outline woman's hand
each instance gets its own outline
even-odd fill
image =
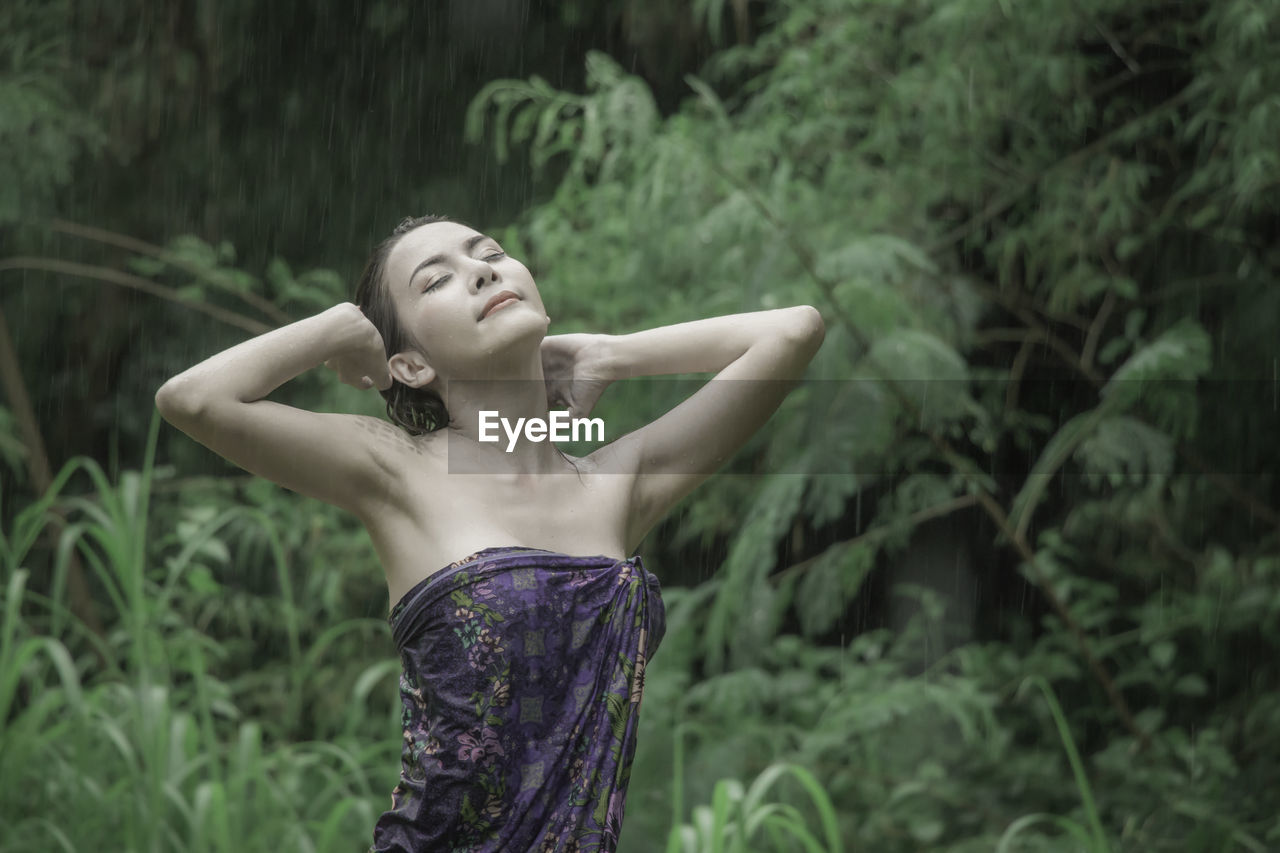
[[[585,417],[592,411],[606,388],[613,381],[606,356],[609,335],[579,333],[550,336],[544,339],[541,352],[549,409],[568,409],[571,417]]]
[[[365,316],[360,308],[353,303],[347,302],[330,308],[340,319],[338,351],[324,362],[324,366],[336,371],[341,382],[363,390],[376,386],[380,390],[391,388],[392,382],[384,341],[377,329]]]

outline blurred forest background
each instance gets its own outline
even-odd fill
[[[534,271],[557,331],[626,331],[726,313],[808,302],[822,310],[829,334],[810,374],[763,435],[650,536],[640,552],[662,580],[670,628],[648,676],[621,851],[1259,851],[1280,849],[1280,518],[1277,345],[1280,310],[1280,2],[1263,0],[448,0],[427,3],[213,0],[17,0],[0,5],[0,611],[0,851],[363,851],[399,773],[398,663],[385,621],[387,587],[357,520],[242,473],[156,418],[152,396],[163,380],[233,343],[348,300],[368,250],[406,214],[447,213],[493,233]],[[316,369],[273,396],[309,409],[380,414],[382,401]],[[686,386],[614,386],[600,405],[607,420],[657,416]]]

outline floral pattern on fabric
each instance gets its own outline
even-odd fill
[[[391,794],[391,808],[378,819],[370,853],[561,851],[605,853],[616,850],[634,752],[645,665],[666,632],[659,582],[636,557],[623,561],[601,556],[582,557],[523,547],[487,548],[456,562],[420,582],[397,603],[388,618],[400,657],[403,737],[401,778]]]

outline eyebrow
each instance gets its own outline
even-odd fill
[[[423,269],[437,263],[441,263],[447,260],[446,254],[436,254],[425,260],[418,265],[410,276],[409,281],[409,286],[412,287],[412,283],[417,274]],[[479,243],[490,238],[486,235],[482,234],[478,234],[466,240],[463,246],[463,251],[468,253]]]

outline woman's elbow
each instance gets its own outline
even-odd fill
[[[200,407],[190,394],[180,390],[180,385],[171,380],[160,387],[155,395],[155,404],[162,417],[171,424],[198,416]]]
[[[786,339],[799,347],[812,353],[817,351],[825,337],[825,325],[819,310],[806,304],[787,309],[788,317],[784,332]]]

